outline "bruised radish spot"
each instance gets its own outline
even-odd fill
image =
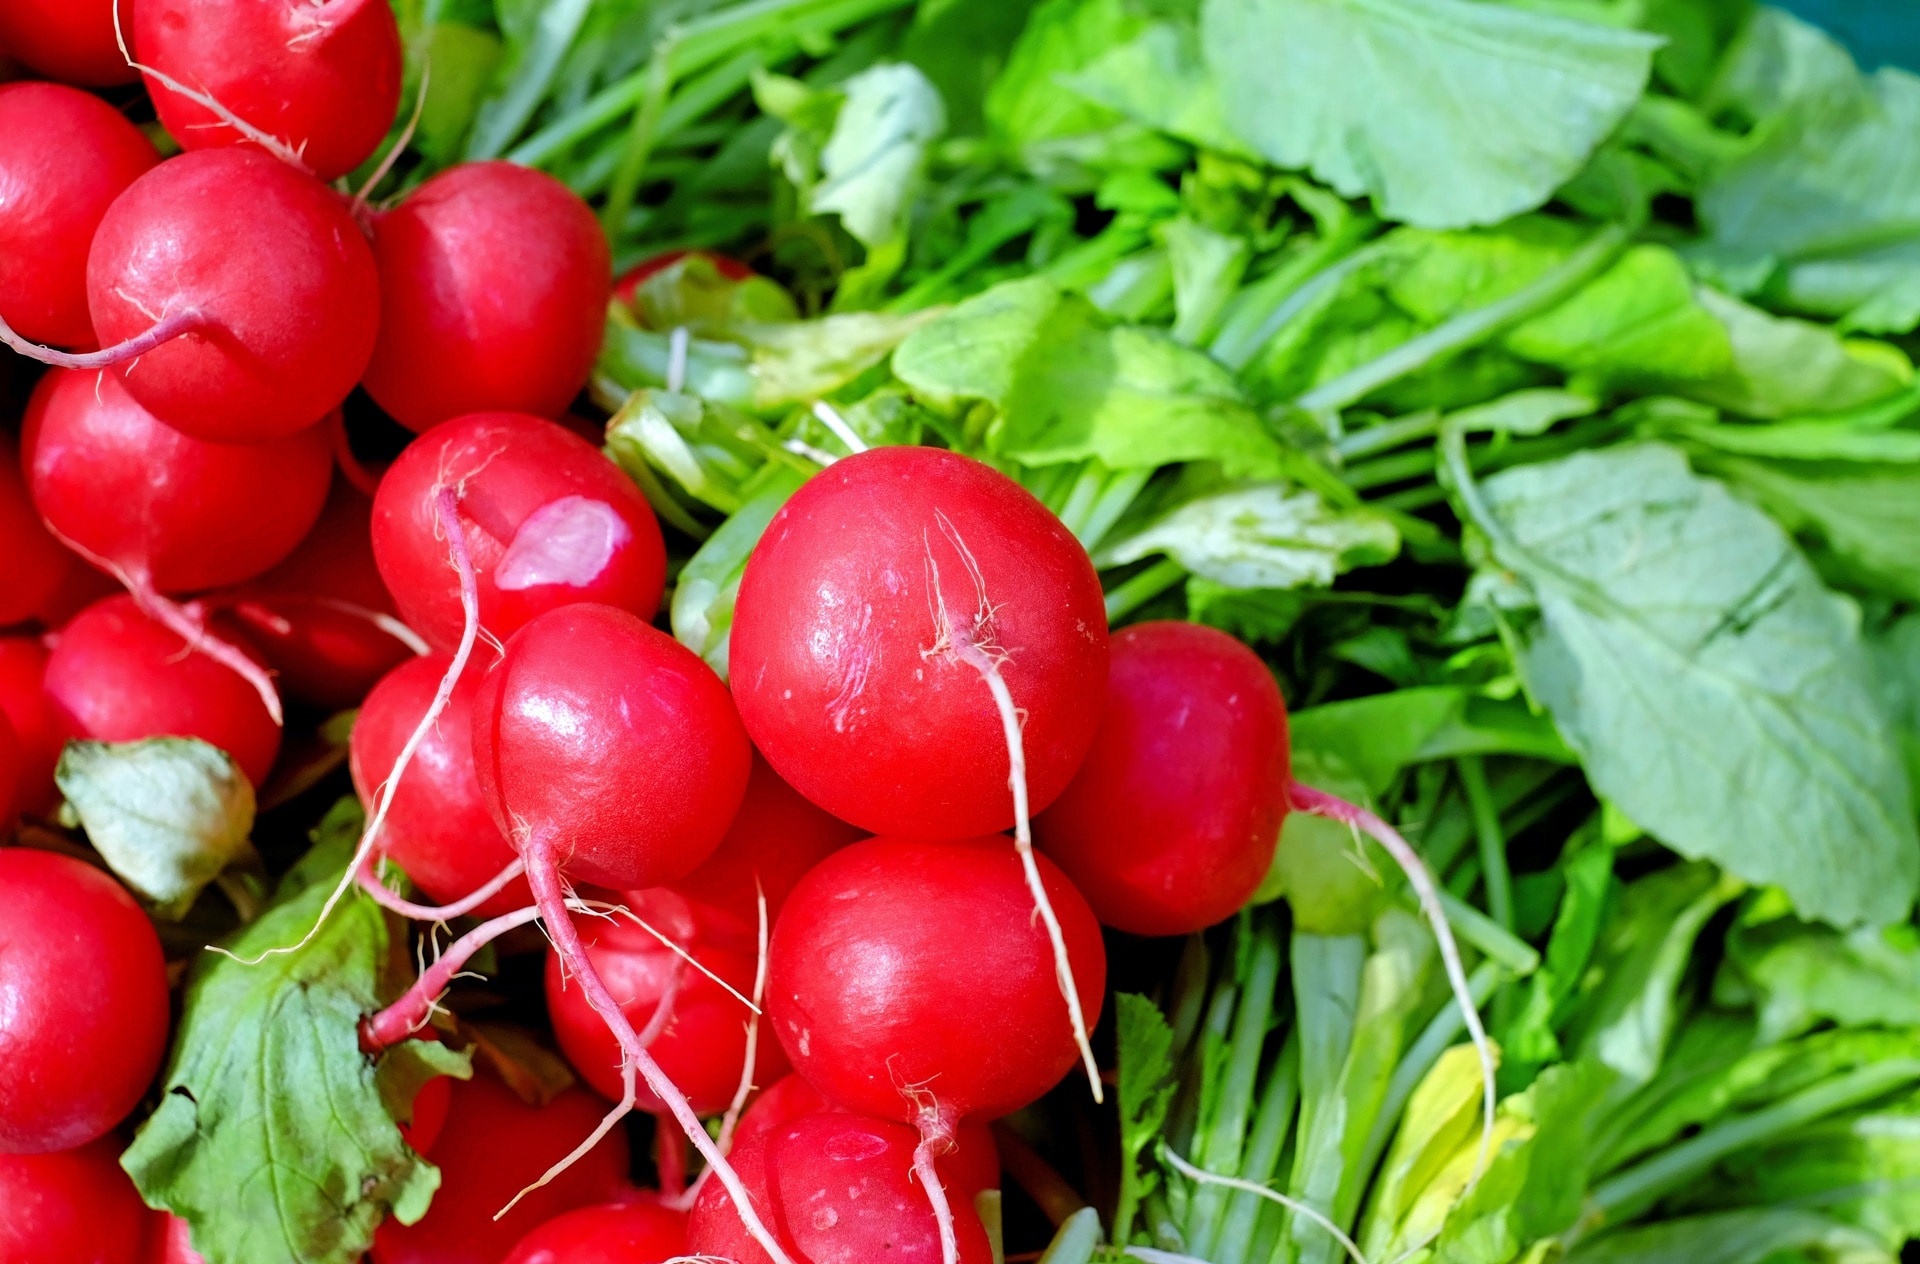
[[[576,495],[561,498],[542,506],[523,521],[494,572],[494,584],[502,590],[517,591],[543,585],[588,586],[597,581],[633,534],[622,517],[606,502]]]

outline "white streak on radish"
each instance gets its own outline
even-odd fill
[[[495,586],[508,592],[540,586],[558,584],[584,587],[600,577],[619,549],[632,539],[631,529],[610,504],[574,494],[541,505],[521,523],[493,572]]]

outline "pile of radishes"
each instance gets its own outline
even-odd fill
[[[500,162],[457,166],[382,209],[333,181],[369,159],[396,119],[402,51],[387,0],[259,7],[209,0],[0,5],[0,42],[42,73],[89,85],[144,75],[161,123],[186,152],[169,159],[102,97],[52,81],[0,84],[0,319],[8,346],[47,365],[24,415],[19,454],[0,449],[1,814],[46,818],[59,803],[52,770],[65,740],[195,736],[225,751],[257,786],[281,748],[282,694],[314,710],[359,706],[349,761],[369,822],[341,892],[428,922],[475,917],[400,1000],[361,1024],[367,1055],[424,1034],[438,998],[476,952],[500,934],[538,920],[552,943],[545,993],[559,1049],[612,1110],[576,1089],[538,1111],[486,1076],[422,1093],[406,1135],[444,1174],[426,1219],[381,1230],[374,1261],[650,1260],[986,1262],[990,1251],[976,1196],[999,1185],[989,1121],[1031,1104],[1081,1063],[1101,1092],[1092,1042],[1106,983],[1101,928],[1180,935],[1229,917],[1260,885],[1290,805],[1340,816],[1405,847],[1374,819],[1291,782],[1284,703],[1266,666],[1222,632],[1154,623],[1109,636],[1098,575],[1075,537],[1007,474],[933,448],[876,448],[825,468],[776,515],[746,567],[732,630],[729,682],[654,624],[668,576],[662,530],[641,491],[563,418],[591,370],[612,290],[608,247],[590,210],[550,177]],[[145,1097],[168,1043],[169,977],[152,923],[124,888],[85,859],[13,846],[0,855],[0,1252],[8,1262],[192,1260],[186,1224],[148,1214],[115,1163],[115,1132]],[[418,436],[365,495],[338,411],[354,388]],[[660,1190],[631,1190],[619,1116],[648,1110],[696,1150],[659,1145]],[[384,881],[397,868],[419,893],[404,899]]]

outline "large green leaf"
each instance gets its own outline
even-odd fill
[[[1784,887],[1803,916],[1842,925],[1896,920],[1910,909],[1920,877],[1920,850],[1898,746],[1877,698],[1856,607],[1828,591],[1775,522],[1716,483],[1696,476],[1674,449],[1647,443],[1513,469],[1490,480],[1468,508],[1489,534],[1492,560],[1530,586],[1538,610],[1514,628],[1518,662],[1534,696],[1547,705],[1599,793],[1680,853],[1714,860],[1748,882]]]

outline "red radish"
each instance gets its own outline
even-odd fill
[[[687,1214],[664,1207],[656,1200],[640,1199],[577,1209],[554,1218],[524,1237],[502,1264],[663,1264],[685,1253]]]
[[[150,1232],[151,1245],[147,1264],[206,1264],[205,1260],[192,1248],[189,1223],[182,1218],[166,1213],[161,1213],[159,1226]]]
[[[320,707],[335,711],[357,704],[383,675],[426,647],[423,641],[400,621],[374,562],[370,534],[371,501],[344,480],[338,480],[316,526],[294,552],[273,569],[219,600],[241,623],[276,673],[285,692]]]
[[[38,638],[26,636],[0,636],[0,713],[7,721],[18,743],[20,763],[16,804],[19,810],[40,815],[50,814],[61,801],[52,777],[62,743],[50,705],[42,687],[49,652]]]
[[[1155,622],[1132,626],[1113,636],[1105,715],[1099,737],[1071,786],[1033,823],[1038,844],[1074,881],[1104,924],[1139,935],[1180,935],[1197,931],[1233,915],[1254,894],[1271,865],[1281,822],[1288,809],[1289,764],[1286,707],[1271,673],[1253,651],[1223,631],[1183,622]]]
[[[623,1138],[606,1138],[562,1175],[526,1196],[510,1213],[494,1218],[511,1197],[569,1150],[599,1117],[602,1108],[590,1094],[568,1089],[543,1108],[529,1106],[491,1076],[477,1072],[473,1079],[453,1083],[447,1121],[427,1155],[441,1170],[441,1185],[426,1216],[410,1227],[389,1220],[377,1231],[371,1255],[373,1264],[497,1264],[519,1238],[558,1214],[615,1198],[625,1186],[629,1162]]]
[[[24,848],[0,849],[0,890],[5,892],[6,917],[0,919],[0,1095],[0,1154],[36,1154],[68,1149],[103,1137],[137,1104],[158,1069],[169,1029],[168,987],[160,942],[145,913],[111,875],[67,856]]]
[[[648,1046],[650,1053],[698,1114],[723,1111],[734,1097],[745,1055],[749,1011],[739,998],[752,990],[758,962],[755,950],[700,938],[684,902],[663,891],[653,899],[627,901],[649,925],[679,942],[701,969],[692,968],[650,932],[626,919],[574,919],[591,964],[631,1022],[643,1027],[672,992],[671,1013],[663,1031]],[[549,952],[545,976],[547,1005],[562,1052],[595,1090],[615,1101],[624,1095],[620,1044],[564,970],[559,954]],[[787,1072],[786,1060],[774,1041],[758,1040],[753,1083],[767,1083]],[[659,1114],[667,1107],[647,1090],[639,1091],[637,1108]],[[701,971],[710,971],[734,990],[730,991]]]
[[[255,149],[219,149],[181,155],[162,163],[134,182],[110,207],[95,233],[88,260],[88,297],[93,328],[104,346],[100,352],[65,354],[31,344],[0,327],[0,342],[43,362],[74,369],[110,368],[142,405],[179,430],[215,442],[258,442],[289,436],[322,420],[351,391],[371,352],[377,324],[378,283],[370,250],[344,199],[311,177]]]
[[[632,305],[640,287],[646,280],[690,255],[697,255],[707,260],[722,278],[735,281],[744,280],[755,274],[749,265],[717,252],[680,249],[659,253],[632,267],[618,277],[614,285],[613,296],[620,303]]]
[[[117,1161],[118,1147],[105,1138],[80,1148],[51,1153],[0,1156],[0,1259],[9,1264],[142,1264],[152,1217]]]
[[[480,790],[471,739],[473,706],[481,672],[470,667],[460,678],[437,722],[426,729],[405,776],[394,790],[376,846],[436,902],[449,903],[470,895],[515,861],[516,853],[491,818]],[[371,814],[377,790],[389,778],[402,747],[419,726],[451,661],[442,654],[406,661],[382,679],[366,697],[350,738],[350,766],[355,786]],[[526,905],[531,897],[522,881],[476,906],[481,915],[495,916]]]
[[[160,160],[151,142],[115,109],[93,94],[54,84],[31,82],[0,86],[0,207],[0,318],[23,338],[63,347],[91,348],[95,336],[88,308],[87,259],[94,233],[110,205],[131,183]]]
[[[944,1258],[966,1264],[986,1264],[993,1258],[986,1232],[970,1202],[954,1207],[950,1227],[937,1224],[917,1183],[915,1130],[900,1124],[848,1114],[815,1114],[779,1126],[741,1145],[735,1153],[745,1184],[769,1220],[778,1225],[783,1246],[799,1264],[848,1264],[883,1260],[903,1264],[935,1264]],[[688,1253],[695,1258],[725,1259],[741,1264],[764,1264],[769,1256],[739,1232],[739,1218],[728,1191],[711,1181],[700,1191],[689,1226]]]
[[[44,685],[59,735],[126,742],[154,736],[195,736],[229,753],[254,785],[262,784],[278,753],[281,731],[254,688],[222,663],[189,646],[179,634],[144,615],[130,597],[114,597],[87,608],[62,630],[47,663]],[[237,634],[222,632],[226,641],[238,644]]]
[[[131,31],[160,121],[186,150],[241,144],[246,138],[209,109],[167,86],[170,79],[211,97],[252,127],[281,141],[318,177],[328,181],[352,171],[376,149],[395,119],[401,88],[402,48],[397,22],[388,0],[281,0],[277,3],[234,4],[226,0],[141,0],[131,8]]]
[[[381,284],[381,334],[363,383],[376,402],[403,424],[418,431],[478,410],[515,410],[552,418],[560,416],[585,384],[601,343],[611,286],[610,248],[596,218],[585,203],[552,176],[505,162],[467,163],[439,173],[374,222],[374,244]]]
[[[47,530],[32,502],[16,453],[9,445],[0,444],[0,627],[38,617],[55,598],[80,560],[60,544]]]
[[[42,75],[60,82],[91,87],[103,87],[132,82],[137,76],[117,44],[114,22],[114,0],[8,0],[0,6],[0,43],[10,55]]]
[[[374,502],[372,534],[378,568],[406,623],[437,647],[450,648],[461,638],[463,622],[458,574],[448,563],[448,537],[438,518],[437,499],[443,490],[452,489],[461,529],[477,573],[481,622],[488,632],[503,640],[537,615],[562,605],[584,601],[611,604],[650,618],[658,607],[665,579],[665,547],[653,512],[631,480],[597,449],[553,422],[519,413],[483,413],[460,418],[415,441],[385,474]]]
[[[453,1079],[446,1076],[439,1076],[429,1080],[418,1090],[412,1103],[410,1119],[399,1126],[408,1145],[418,1153],[424,1154],[432,1148],[443,1130],[451,1108]]]
[[[4,713],[0,713],[0,836],[10,830],[15,813],[23,806],[24,776],[24,754],[21,742]]]

